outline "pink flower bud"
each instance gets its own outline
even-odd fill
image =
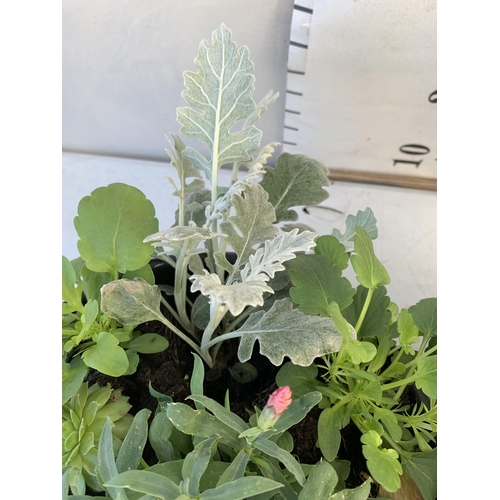
[[[292,393],[289,386],[283,386],[274,391],[269,398],[267,403],[258,418],[257,426],[262,430],[271,428],[278,420],[280,416],[290,404],[292,400]]]
[[[268,407],[273,407],[274,409],[275,415],[280,415],[290,404],[292,400],[292,394],[291,390],[289,386],[283,386],[274,391],[271,395],[266,405]]]

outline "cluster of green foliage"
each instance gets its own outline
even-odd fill
[[[168,396],[159,393],[150,386],[150,392],[158,399],[158,407],[149,426],[150,411],[145,409],[137,413],[118,451],[114,450],[110,421],[106,422],[100,435],[95,472],[95,478],[106,499],[121,500],[178,500],[201,499],[234,500],[254,498],[261,500],[278,497],[290,500],[306,500],[312,498],[319,500],[367,500],[370,490],[370,479],[355,489],[345,489],[343,479],[345,471],[339,463],[322,461],[315,465],[300,464],[291,453],[294,443],[287,429],[301,421],[322,398],[316,390],[293,401],[271,428],[260,429],[257,424],[260,409],[256,408],[248,423],[229,410],[229,400],[224,406],[202,394],[204,371],[203,361],[196,356],[191,382],[191,400],[196,408],[183,403],[176,403]],[[82,500],[94,497],[87,495],[68,495],[72,468],[67,466],[63,471],[63,500],[69,499]],[[149,466],[141,457],[148,438],[156,454],[157,463]]]
[[[152,203],[138,189],[119,183],[100,188],[81,200],[75,220],[80,258],[70,261],[63,256],[63,498],[87,499],[94,490],[113,500],[281,498],[289,499],[364,500],[369,496],[371,478],[354,490],[344,489],[349,465],[337,458],[342,429],[352,421],[362,432],[361,442],[371,477],[388,491],[398,491],[403,471],[419,486],[425,500],[435,499],[436,419],[436,300],[427,298],[411,308],[399,311],[386,295],[387,271],[374,255],[372,241],[377,235],[376,220],[370,208],[348,217],[346,231],[320,237],[310,228],[298,223],[294,207],[319,204],[327,198],[328,172],[322,164],[303,155],[281,154],[273,167],[265,166],[277,143],[260,146],[261,132],[254,124],[278,96],[270,92],[258,105],[253,101],[254,79],[247,47],[238,48],[223,24],[213,34],[211,44],[203,40],[195,62],[198,72],[184,72],[187,107],[176,110],[183,136],[200,141],[211,151],[208,159],[174,135],[169,155],[180,180],[172,183],[179,202],[175,225],[160,232]],[[249,360],[258,340],[260,353],[281,369],[276,382],[291,387],[295,398],[272,428],[263,430],[257,424],[260,409],[256,408],[248,423],[230,411],[229,396],[223,405],[203,395],[204,365],[214,367],[222,341],[238,339],[238,358],[243,365]],[[190,376],[193,408],[149,389],[158,400],[157,412],[139,408],[132,420],[122,396],[108,388],[89,387],[85,381],[90,368],[114,377],[135,373],[142,354],[160,352],[169,346],[161,335],[137,332],[137,326],[156,319],[189,344],[195,354],[194,371]],[[291,453],[295,445],[288,430],[318,404],[322,410],[318,430],[322,460],[316,464],[301,464]],[[150,263],[153,258],[163,259],[175,272],[171,288],[156,286]],[[413,407],[403,401],[406,387],[414,385],[430,399]],[[219,169],[232,164],[231,186],[219,186]],[[157,456],[157,463],[147,464],[141,455],[148,439]],[[351,264],[360,284],[356,289],[341,274]],[[227,250],[234,251],[235,261],[227,259]],[[198,292],[193,302],[187,292]],[[120,405],[120,418],[113,412]]]
[[[318,425],[318,444],[326,460],[333,460],[339,451],[342,429],[352,422],[361,430],[362,451],[372,477],[388,491],[395,492],[401,488],[401,475],[405,472],[418,486],[425,500],[432,500],[436,497],[437,374],[437,302],[434,298],[424,299],[408,309],[399,310],[387,295],[385,286],[391,281],[385,268],[375,255],[371,239],[377,236],[376,221],[372,211],[368,209],[348,218],[344,235],[334,229],[334,234],[318,237],[314,253],[299,256],[287,265],[293,285],[289,294],[303,313],[330,318],[342,335],[343,341],[340,351],[323,356],[321,360],[306,367],[285,363],[277,375],[277,385],[289,385],[296,397],[317,389],[323,396],[320,406],[322,410]],[[404,401],[405,391],[414,386],[425,395],[413,405]],[[360,285],[355,289],[342,274],[350,262]]]

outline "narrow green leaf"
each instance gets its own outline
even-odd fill
[[[205,438],[215,436],[220,437],[220,442],[234,449],[239,450],[244,441],[238,438],[238,433],[216,418],[204,411],[198,410],[194,410],[190,407],[182,403],[170,403],[167,408],[167,416],[178,429],[185,434]]]
[[[120,473],[105,483],[105,487],[122,488],[126,488],[134,491],[151,495],[162,500],[174,500],[180,495],[179,487],[172,481],[154,472],[146,470],[131,470]]]
[[[114,456],[113,443],[111,429],[111,423],[110,419],[107,419],[102,431],[98,447],[98,463],[96,471],[96,475],[100,485],[106,488],[106,490],[114,500],[118,500],[126,497],[120,489],[112,486],[106,486],[106,483],[114,478],[119,474],[116,465]]]
[[[108,186],[95,189],[90,196],[83,197],[78,206],[78,215],[74,221],[75,228],[80,238],[77,244],[80,254],[85,261],[88,268],[93,271],[110,273],[116,279],[120,273],[141,268],[147,264],[153,251],[151,246],[143,243],[144,238],[158,230],[158,221],[155,217],[155,210],[153,205],[139,189],[122,183],[115,183]]]
[[[284,465],[286,469],[294,475],[298,483],[303,486],[305,482],[305,476],[300,465],[292,455],[281,448],[273,442],[259,437],[253,441],[253,446],[266,454],[279,460]]]
[[[312,499],[317,500],[329,500],[338,481],[338,476],[334,468],[327,461],[321,461],[315,465],[309,474],[306,482],[298,497],[298,500],[308,500]]]
[[[290,289],[290,296],[299,307],[301,311],[308,314],[329,317],[328,305],[332,302],[337,302],[341,311],[351,304],[355,291],[348,280],[342,276],[341,269],[328,257],[324,255],[309,254],[307,255],[299,255],[288,264],[289,274],[294,287]]]
[[[197,354],[193,353],[194,359],[194,363],[190,383],[190,391],[192,395],[203,395],[204,368],[203,362]],[[203,409],[202,404],[201,406],[197,403],[196,405],[197,409]]]
[[[372,480],[368,479],[361,485],[353,489],[345,489],[336,493],[330,497],[330,500],[366,500],[369,498],[371,486],[370,485]]]
[[[235,459],[232,460],[229,466],[222,475],[217,483],[217,487],[221,486],[226,483],[230,483],[236,479],[243,477],[245,474],[246,468],[250,457],[250,453],[248,453],[243,447],[239,452]]]
[[[188,487],[190,495],[196,496],[200,493],[199,488],[201,476],[203,475],[208,465],[211,455],[213,446],[217,438],[216,436],[212,436],[212,437],[205,439],[195,446],[194,450],[185,457],[182,469],[182,476],[184,480],[190,479]]]
[[[237,415],[228,410],[212,399],[200,394],[191,394],[188,398],[200,404],[214,414],[215,417],[229,427],[240,433],[248,429],[248,425]]]
[[[142,453],[147,440],[148,432],[148,419],[151,413],[148,409],[144,408],[137,413],[134,418],[127,434],[120,448],[116,461],[116,465],[118,472],[123,472],[127,470],[135,470],[139,464],[142,457]]]
[[[319,403],[322,397],[321,393],[317,391],[313,391],[306,394],[293,401],[283,413],[274,427],[277,431],[282,432],[288,429],[294,425],[302,421],[309,411]]]
[[[289,208],[307,205],[317,205],[329,197],[329,193],[323,188],[330,185],[327,175],[328,171],[324,165],[317,161],[304,155],[283,153],[277,159],[275,168],[269,167],[265,168],[266,173],[260,185],[269,193],[269,201],[275,207],[276,215],[276,223],[283,221],[295,221],[299,218],[297,212]]]
[[[330,462],[337,456],[341,441],[341,435],[340,430],[342,426],[342,413],[334,406],[322,410],[318,422],[318,444],[325,459]]]
[[[168,462],[177,458],[171,442],[169,440],[172,430],[173,425],[167,416],[165,412],[160,411],[160,412],[156,414],[151,423],[149,431],[149,441],[156,454],[157,457],[160,462]]]
[[[391,280],[385,268],[375,255],[372,241],[368,233],[360,226],[356,226],[356,234],[353,239],[354,241],[354,249],[356,254],[351,256],[351,263],[356,274],[358,282],[366,288],[370,289],[389,284]]]
[[[221,486],[214,489],[210,489],[203,492],[198,498],[201,500],[240,500],[249,499],[253,497],[264,493],[282,488],[282,484],[267,478],[256,476],[250,476],[237,479],[229,483],[226,483]]]

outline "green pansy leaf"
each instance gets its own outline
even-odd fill
[[[351,263],[356,274],[356,278],[361,285],[369,289],[389,284],[391,280],[385,268],[374,253],[373,244],[369,234],[360,226],[356,226],[356,235],[353,237],[355,254],[351,256]]]
[[[154,274],[149,263],[147,265],[139,269],[131,271],[127,271],[123,276],[124,279],[132,280],[139,277],[143,279],[149,283],[153,285],[155,283],[155,279]]]
[[[107,375],[117,377],[123,375],[127,370],[129,365],[129,361],[123,348],[118,345],[119,343],[115,336],[108,332],[100,332],[97,337],[96,344],[85,351],[82,355],[83,360],[85,361],[86,365]]]
[[[248,361],[251,357],[254,345],[258,339],[260,346],[260,353],[268,357],[272,363],[278,366],[282,364],[284,357],[288,356],[294,364],[302,366],[309,366],[316,357],[339,350],[342,343],[342,337],[333,324],[330,318],[315,317],[307,315],[293,308],[292,300],[284,299],[275,302],[272,308],[268,311],[259,311],[252,314],[241,328],[235,331],[232,335],[240,337],[238,356],[241,362]]]
[[[365,337],[380,337],[386,334],[391,318],[391,313],[387,308],[390,302],[390,298],[386,294],[386,289],[384,286],[375,289],[367,312],[360,329],[357,332],[358,339]],[[356,294],[354,295],[352,304],[347,308],[342,311],[344,317],[351,325],[356,325],[357,321],[360,316],[362,310],[367,296],[368,290],[360,284],[356,290]]]
[[[397,329],[399,334],[399,338],[400,344],[404,352],[411,355],[415,354],[415,350],[411,346],[419,341],[419,330],[417,326],[415,326],[414,321],[411,314],[406,309],[402,309],[398,317],[397,324]]]
[[[338,241],[344,245],[347,251],[352,251],[354,247],[353,244],[353,239],[356,233],[356,226],[362,227],[368,234],[372,240],[376,239],[378,235],[378,230],[376,226],[376,219],[371,208],[367,207],[364,211],[359,210],[356,215],[348,215],[346,219],[346,229],[343,235],[338,229],[334,229],[331,234],[338,239]]]
[[[252,125],[233,133],[229,133],[237,123],[250,117],[257,107],[252,97],[254,90],[253,64],[250,60],[248,48],[244,46],[237,50],[237,45],[231,40],[231,31],[222,24],[212,35],[212,44],[205,40],[201,42],[195,62],[198,72],[184,72],[184,82],[186,89],[181,93],[187,103],[195,108],[185,107],[177,109],[177,120],[181,125],[181,133],[186,137],[199,140],[214,154],[209,163],[201,154],[189,147],[183,151],[183,156],[190,159],[196,167],[204,171],[208,179],[212,180],[212,164],[216,170],[222,165],[229,162],[245,162],[251,160],[251,152],[259,146],[262,132]]]
[[[409,460],[403,464],[403,469],[413,480],[418,487],[424,499],[425,500],[435,500],[437,497],[437,448],[434,448],[432,451],[413,454]]]
[[[62,404],[66,403],[72,397],[77,393],[85,378],[88,372],[88,368],[79,356],[72,359],[70,363],[62,362]]]
[[[343,408],[332,406],[322,411],[318,421],[318,444],[325,459],[331,461],[336,457],[341,443],[341,435]]]
[[[299,255],[288,264],[289,274],[294,287],[290,289],[290,296],[298,306],[299,310],[308,314],[329,317],[330,313],[328,307],[331,302],[336,302],[341,310],[346,308],[351,304],[355,291],[348,280],[342,276],[341,269],[335,265],[331,259],[324,255],[308,254],[310,255]]]
[[[63,256],[62,259],[62,300],[66,302],[72,306],[72,311],[83,312],[83,306],[81,302],[81,294],[82,290],[73,267],[68,259]]]
[[[430,356],[417,359],[416,365],[417,369],[414,375],[418,378],[415,383],[416,387],[422,390],[429,398],[437,398],[437,356]]]
[[[283,153],[277,159],[275,168],[265,167],[266,174],[260,184],[269,194],[269,202],[274,206],[276,214],[276,223],[283,221],[295,221],[299,218],[297,212],[289,208],[307,205],[317,205],[328,198],[329,194],[323,187],[329,186],[328,171],[323,164],[307,156],[298,154]]]
[[[124,273],[128,270],[136,270],[148,264],[153,250],[151,246],[143,243],[144,238],[158,230],[158,221],[155,217],[155,210],[153,205],[139,189],[121,183],[115,183],[108,186],[95,189],[90,196],[83,197],[78,206],[78,215],[74,221],[75,228],[80,238],[77,244],[79,252],[89,269],[96,272],[106,272],[110,274],[116,279],[119,273]]]
[[[159,288],[155,285],[151,285],[141,278],[137,278],[132,281],[122,279],[108,283],[101,290],[101,310],[112,318],[124,325],[136,325],[157,319],[162,317],[160,310],[161,294]]]
[[[398,459],[398,453],[393,449],[380,448],[382,441],[377,432],[371,430],[361,436],[362,448],[363,454],[367,460],[367,466],[370,473],[377,482],[383,485],[386,490],[390,492],[396,492],[401,486],[400,476],[403,472],[401,464]]]
[[[437,336],[437,298],[427,298],[421,300],[415,305],[410,307],[408,311],[412,314],[413,319],[419,330],[424,335]]]
[[[125,347],[127,348],[143,354],[149,354],[158,353],[163,351],[167,348],[169,344],[168,340],[164,337],[158,334],[151,333],[147,333],[141,335],[128,343]]]
[[[321,235],[316,240],[316,246],[314,250],[317,255],[324,255],[330,258],[339,269],[343,270],[348,267],[349,260],[349,256],[344,245],[336,238],[330,235]]]
[[[318,379],[317,381],[318,369],[314,363],[308,366],[298,366],[290,362],[286,362],[280,369],[276,377],[276,384],[279,386],[283,386],[288,385],[290,388],[294,397],[299,397],[316,390],[316,386],[322,384]]]

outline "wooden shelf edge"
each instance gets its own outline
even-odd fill
[[[437,179],[424,178],[416,177],[368,172],[337,169],[331,169],[330,167],[328,177],[331,180],[351,182],[368,183],[411,188],[437,191]]]

